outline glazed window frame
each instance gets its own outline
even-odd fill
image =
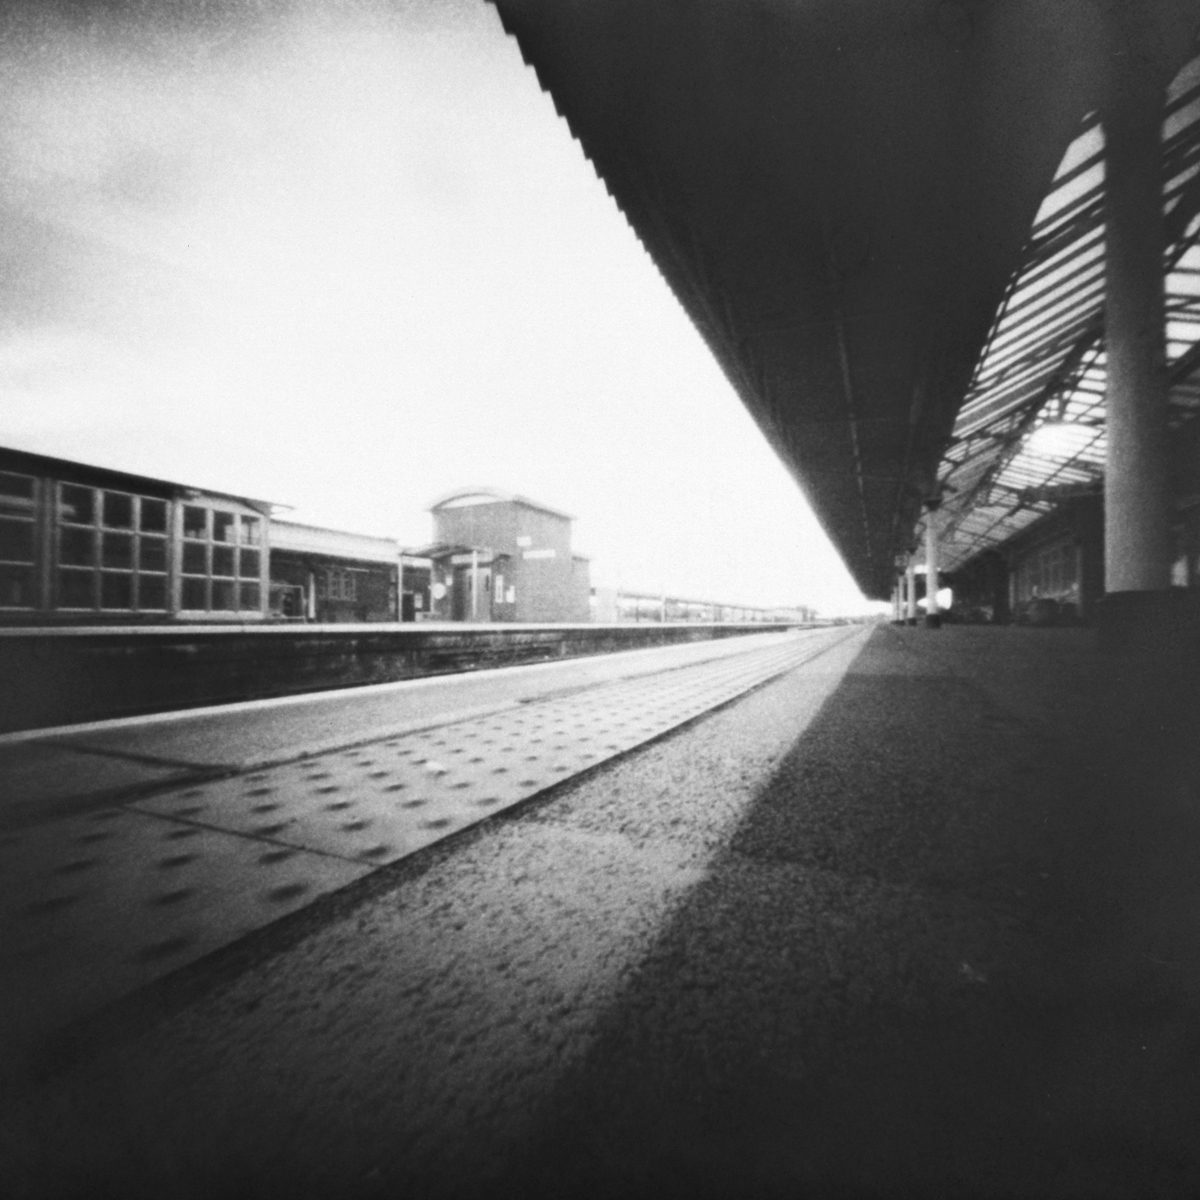
[[[180,609],[182,613],[261,614],[264,591],[262,584],[265,521],[262,517],[211,504],[186,501],[181,506],[180,529]]]
[[[171,608],[170,579],[171,501],[165,498],[59,480],[54,486],[53,607],[60,611],[165,615]]]
[[[357,602],[358,598],[357,577],[360,572],[347,568],[330,567],[326,569],[321,577],[318,593],[318,598],[330,601]]]
[[[38,523],[39,481],[37,477],[20,472],[0,470],[0,611],[32,611],[40,607],[41,592]]]

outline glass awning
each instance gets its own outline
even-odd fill
[[[1105,459],[1104,230],[1104,136],[1098,113],[1091,115],[1067,150],[1042,205],[975,370],[938,473],[942,502],[942,566],[949,571],[1013,537],[1069,497],[1101,492]],[[1166,352],[1173,423],[1187,421],[1200,407],[1200,58],[1196,58],[1181,71],[1169,89],[1162,138],[1165,251]]]

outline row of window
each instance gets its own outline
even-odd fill
[[[1072,541],[1062,541],[1032,552],[1017,567],[1014,578],[1015,602],[1020,603],[1034,599],[1053,599],[1063,602],[1078,603],[1080,587],[1080,570],[1078,549]]]
[[[357,573],[351,570],[335,568],[326,570],[317,580],[317,594],[320,599],[339,601],[358,601],[357,579]]]
[[[172,607],[170,593],[170,503],[165,499],[59,482],[55,485],[51,540],[51,608],[74,611],[163,613]],[[213,612],[261,611],[263,519],[203,505],[185,504],[182,513],[183,544],[180,559],[179,608],[186,611]],[[0,471],[0,609],[33,609],[39,607],[38,481],[32,476]]]

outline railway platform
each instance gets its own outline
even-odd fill
[[[424,848],[620,755],[824,651],[847,634],[812,631],[793,635],[777,633],[564,662],[112,721],[0,737],[0,926],[0,972],[6,980],[0,1014],[10,1066],[44,1038],[107,1004]]]
[[[422,773],[397,763],[402,745],[321,749],[325,772],[288,763],[149,789],[160,799],[199,785],[223,815],[298,794],[262,821],[291,820],[293,848],[364,876],[78,1020],[5,1091],[1,1149],[13,1195],[244,1196],[858,1196],[1185,1197],[1200,1191],[1200,751],[1196,681],[1187,663],[1098,655],[1086,630],[946,627],[939,631],[879,626],[792,640],[793,662],[777,659],[755,682],[682,717],[703,665],[569,689],[471,720],[502,723],[494,756],[554,738],[536,770],[555,767],[571,703],[593,749],[599,726],[590,704],[603,690],[628,688],[629,741],[608,759],[446,838],[377,864],[365,854],[375,844],[401,845],[411,826],[378,822],[333,853],[321,807],[386,786],[472,781],[454,799],[413,809],[450,816],[485,787],[479,762],[459,769],[446,746],[421,745]],[[766,645],[702,668],[711,685],[737,662],[778,654]],[[73,803],[56,820],[83,823],[111,804]],[[204,815],[148,811],[145,819],[197,821]],[[439,738],[416,728],[391,740]]]

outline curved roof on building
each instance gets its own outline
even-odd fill
[[[495,503],[515,503],[568,520],[575,520],[574,516],[540,502],[518,494],[491,487],[466,487],[457,489],[442,496],[431,505],[429,511],[434,511],[445,508],[466,507]]]

